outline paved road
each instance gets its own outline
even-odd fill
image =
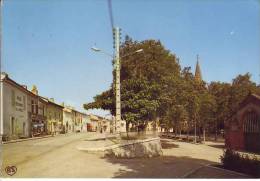
[[[237,178],[242,178],[243,176],[221,171],[215,171],[208,167],[205,172],[204,165],[218,163],[219,161],[219,157],[222,153],[221,149],[217,147],[204,145],[196,145],[188,143],[176,142],[169,140],[163,140],[163,156],[149,159],[120,159],[104,158],[100,155],[87,153],[83,151],[79,151],[77,147],[90,138],[95,136],[94,133],[77,133],[79,134],[64,135],[36,140],[27,141],[3,145],[3,163],[4,167],[10,165],[15,165],[19,171],[12,177],[46,177],[50,178],[65,177],[70,178],[74,177],[87,178],[112,178],[116,177],[121,178],[178,178],[188,177]],[[101,141],[96,142],[92,141],[90,145],[102,144]],[[7,175],[3,175],[6,177],[11,177]]]

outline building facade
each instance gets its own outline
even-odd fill
[[[88,129],[88,131],[90,131],[94,132],[99,131],[99,127],[100,123],[99,125],[99,119],[96,115],[90,114],[90,125]]]
[[[88,126],[90,125],[91,121],[90,120],[90,116],[84,113],[82,113],[82,130],[83,132],[87,132],[88,130]]]
[[[47,106],[46,112],[47,118],[47,126],[48,134],[58,134],[63,132],[63,111],[64,107],[54,102],[54,99],[44,99],[48,101]]]
[[[47,101],[38,96],[38,91],[36,86],[34,85],[31,92],[35,95],[34,96],[28,95],[27,97],[28,113],[28,117],[30,125],[30,136],[37,136],[46,135],[47,133],[47,124],[46,113]]]
[[[1,73],[1,128],[1,135],[3,136],[3,140],[7,140],[16,139],[22,137],[28,137],[30,133],[30,124],[28,119],[27,108],[27,95],[31,93],[25,89],[22,85],[20,85],[8,77],[8,75],[4,73]]]
[[[75,131],[78,132],[82,132],[83,126],[82,122],[82,118],[83,116],[81,112],[74,110],[75,112]]]
[[[260,152],[260,96],[252,94],[247,97],[240,105],[238,109],[226,123],[225,126],[225,141],[226,147],[231,148],[237,150],[244,150],[254,152]]]
[[[73,126],[74,128],[73,123],[74,125],[73,121],[74,117],[73,118],[73,113],[71,108],[67,106],[66,105],[63,109],[63,125],[65,129],[64,132],[67,133],[72,133],[73,131]]]

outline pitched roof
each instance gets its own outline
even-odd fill
[[[239,104],[239,108],[237,109],[240,109],[250,102],[252,102],[260,106],[260,96],[256,94],[250,94]]]
[[[256,94],[249,94],[239,105],[237,109],[233,112],[231,114],[226,120],[230,120],[237,112],[247,104],[251,102],[255,102],[254,103],[259,105],[260,107],[260,96]]]
[[[2,72],[1,75],[1,81],[5,82],[13,86],[14,86],[21,91],[22,91],[28,95],[32,96],[33,97],[38,97],[38,96],[34,94],[29,90],[27,89],[23,86],[11,79],[6,73]]]

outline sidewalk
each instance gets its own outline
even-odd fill
[[[253,178],[249,176],[244,174],[233,171],[232,171],[225,169],[220,168],[211,166],[209,165],[204,165],[206,166],[199,167],[199,168],[194,170],[185,176],[184,178],[218,178],[218,179],[220,178],[224,179],[231,178]]]
[[[104,133],[92,132],[95,134],[86,140],[87,141],[95,141],[104,140],[110,138],[116,137],[117,135],[116,134]]]
[[[2,142],[2,144],[7,144],[19,142],[31,140],[41,139],[46,138],[57,136],[58,135],[45,135],[47,136],[34,137],[21,139],[17,139],[8,141]]]
[[[23,139],[18,139],[7,141],[2,142],[2,144],[7,144],[21,142],[25,141],[34,140],[46,138],[61,136],[65,136],[75,134],[79,134],[81,133],[76,133],[72,132],[74,133],[59,134],[53,135],[48,135],[36,137],[25,138]]]

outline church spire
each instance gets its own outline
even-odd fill
[[[197,61],[195,73],[195,81],[201,82],[202,81],[202,77],[199,63],[199,55],[197,55]]]

